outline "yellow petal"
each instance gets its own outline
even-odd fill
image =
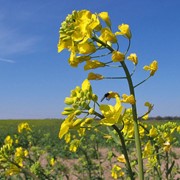
[[[124,61],[125,57],[126,56],[122,53],[118,51],[113,51],[112,56],[112,61],[115,62],[120,62]]]
[[[127,59],[131,61],[136,65],[138,64],[138,58],[136,54],[135,53],[131,53],[130,56],[127,57]]]
[[[95,69],[96,68],[103,67],[106,65],[104,63],[97,60],[88,60],[90,61],[86,61],[86,65],[84,66],[84,70]]]
[[[93,53],[97,50],[96,49],[93,43],[90,43],[86,42],[82,44],[78,44],[78,50],[80,54],[88,54]]]
[[[108,12],[102,12],[98,14],[99,17],[104,21],[105,21],[106,24],[110,27],[111,26],[111,22],[109,17]]]
[[[85,79],[82,84],[82,90],[85,91],[91,91],[92,90],[91,85],[88,79]]]
[[[103,79],[103,76],[99,74],[96,74],[92,72],[91,71],[88,75],[88,80],[99,80]]]
[[[127,38],[130,39],[131,39],[132,36],[131,33],[130,29],[128,24],[121,24],[123,25],[119,25],[118,28],[120,31],[121,32],[117,32],[114,34],[118,35],[122,35]]]

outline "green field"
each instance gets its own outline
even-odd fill
[[[113,150],[116,154],[120,150],[119,144],[112,140],[113,139],[108,140],[103,137],[107,131],[107,127],[98,127],[99,131],[95,131],[91,130],[87,131],[87,134],[83,140],[80,146],[76,152],[69,152],[69,144],[66,144],[64,140],[60,140],[58,136],[60,127],[62,120],[60,119],[42,119],[44,120],[37,119],[31,120],[25,119],[23,120],[0,120],[0,147],[2,147],[4,143],[4,139],[9,135],[14,139],[18,136],[18,132],[17,128],[19,123],[27,122],[32,130],[30,134],[26,133],[19,134],[19,144],[30,151],[31,155],[31,159],[26,159],[27,169],[31,169],[39,178],[43,179],[47,176],[50,179],[56,179],[58,176],[59,180],[68,175],[70,179],[76,176],[71,176],[71,174],[75,174],[80,179],[93,179],[104,176],[109,178],[112,176],[110,174],[112,165],[112,161],[107,159],[114,158]],[[144,122],[154,126],[158,125],[162,125],[169,121],[163,120],[149,120]],[[55,158],[57,161],[55,166],[53,166],[53,172],[52,170],[52,166],[48,165],[43,165],[44,160],[49,162],[50,158]],[[19,175],[15,175],[12,177],[7,177],[11,180],[18,179],[32,179],[25,177],[21,174]],[[4,169],[0,171],[0,179],[5,180],[6,176],[4,173]],[[131,150],[135,148],[134,143],[126,146]],[[180,142],[180,138],[180,134],[177,133],[173,135],[179,140],[176,142]],[[99,162],[108,162],[109,169],[106,169],[107,163],[104,165]],[[176,122],[179,127],[180,124],[180,120],[172,121],[172,122]],[[173,156],[176,160],[178,157],[174,152]],[[180,147],[180,143],[177,143],[176,146]],[[16,144],[13,145],[16,147]]]
[[[59,130],[61,125],[62,121],[61,119],[26,119],[22,120],[0,120],[0,144],[3,142],[4,138],[8,135],[12,135],[17,133],[17,125],[23,122],[28,122],[31,127],[36,134],[37,137],[42,138],[44,135],[49,136],[51,142],[57,143],[57,142],[59,143],[60,141],[58,137]],[[163,124],[169,122],[166,120],[151,120],[147,121],[144,121],[148,124],[154,125],[158,125]],[[180,125],[180,120],[176,120],[174,121],[170,121],[178,124],[176,125]],[[176,137],[178,137],[180,143],[180,135],[176,133]]]

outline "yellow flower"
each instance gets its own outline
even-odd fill
[[[104,117],[100,122],[100,124],[106,125],[108,126],[112,126],[114,124],[118,123],[120,121],[121,115],[123,108],[121,104],[121,103],[120,99],[118,95],[116,95],[115,98],[116,98],[116,102],[115,106],[109,105],[104,104],[100,105],[100,110],[102,113]]]
[[[23,148],[21,147],[17,147],[16,149],[15,156],[18,157],[26,157],[28,155],[28,151],[27,150],[23,150]]]
[[[11,136],[8,135],[5,139],[4,142],[6,145],[10,145],[11,146],[13,142],[13,138],[12,140]]]
[[[50,160],[50,165],[53,166],[55,165],[55,160],[56,159],[52,158]]]
[[[153,146],[151,144],[150,139],[145,145],[143,153],[143,158],[150,157],[153,152]]]
[[[69,143],[71,139],[71,135],[72,134],[68,133],[66,135],[65,133],[65,138],[64,138],[66,143]]]
[[[110,27],[111,26],[111,22],[109,17],[108,12],[102,12],[98,14],[99,17],[104,21],[106,22],[104,23],[108,24],[106,25]]]
[[[94,72],[90,72],[88,75],[88,78],[86,79],[91,80],[102,80],[104,77],[102,75],[93,73]]]
[[[5,171],[5,175],[8,176],[10,176],[18,174],[21,172],[21,169],[19,168],[15,165],[11,165],[11,167]]]
[[[158,131],[157,130],[153,125],[149,132],[149,136],[152,137],[156,137],[158,135]]]
[[[120,31],[121,32],[116,32],[115,35],[122,35],[127,38],[130,39],[131,39],[132,36],[131,33],[130,29],[128,24],[121,24],[123,25],[119,25],[118,28]]]
[[[118,156],[117,160],[120,162],[125,163],[126,163],[125,157],[123,153],[122,155]]]
[[[147,115],[146,113],[142,118],[143,120],[147,120],[149,117],[148,113]]]
[[[157,70],[158,68],[158,63],[155,59],[148,67],[146,64],[146,67],[145,65],[143,69],[147,71],[150,71],[150,76],[153,76]]]
[[[97,60],[88,60],[87,62],[86,60],[86,65],[84,66],[84,70],[95,69],[96,68],[103,67],[106,65],[104,63]]]
[[[86,42],[82,44],[80,44],[82,43],[78,44],[78,50],[80,54],[87,54],[94,53],[96,50],[96,48],[93,43]]]
[[[129,96],[125,94],[123,94],[122,96],[123,100],[122,98],[121,102],[126,103],[135,104],[135,100],[133,95],[129,95]]]
[[[122,53],[118,51],[113,51],[112,56],[112,61],[115,62],[120,62],[124,61],[125,57],[126,56]]]
[[[66,18],[64,22],[62,22],[59,33],[60,34],[58,46],[58,52],[60,52],[64,49],[66,49],[71,50],[72,46],[76,46],[75,47],[80,43],[83,43],[87,41],[88,39],[92,37],[92,34],[93,30],[100,30],[101,25],[97,15],[96,14],[92,14],[90,11],[86,10],[83,10],[79,11],[73,11],[71,15],[70,13]]]
[[[127,57],[127,59],[131,61],[136,65],[138,64],[138,58],[136,54],[135,53],[131,53],[130,56]]]
[[[30,131],[32,131],[31,128],[30,128],[28,123],[22,123],[18,125],[18,132],[21,133],[22,133],[23,130]]]
[[[72,41],[73,40],[69,39],[65,41],[60,40],[58,45],[57,46],[59,54],[63,49],[70,49],[70,48],[72,45]]]
[[[79,147],[80,143],[80,140],[76,139],[75,139],[71,141],[70,145],[69,150],[73,152],[76,152],[78,147]]]
[[[81,87],[82,85],[82,91],[88,92],[92,92],[92,88],[90,83],[88,79],[85,79],[82,84]]]
[[[73,67],[78,67],[79,64],[85,61],[90,60],[90,56],[76,56],[76,53],[73,51],[71,51],[70,57],[68,63],[69,61],[69,64]]]
[[[114,35],[110,29],[106,27],[107,28],[102,28],[100,37],[99,38],[100,40],[107,44],[108,44],[108,42],[112,43],[116,43],[117,41],[117,37],[116,39],[115,33]],[[99,42],[98,45],[99,46],[100,46]]]
[[[163,150],[167,152],[170,150],[171,146],[170,142],[166,141],[163,145],[164,145]]]
[[[75,114],[71,113],[73,114],[68,115],[68,116],[63,122],[61,125],[59,135],[60,140],[67,132],[68,134],[69,129],[71,128],[74,121],[73,120],[75,116]]]
[[[116,165],[114,165],[111,172],[111,176],[115,179],[119,179],[117,178],[124,176],[124,172],[122,170],[120,166]]]

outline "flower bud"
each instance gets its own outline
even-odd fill
[[[68,115],[72,113],[71,111],[64,111],[60,114],[64,115]]]
[[[64,101],[65,104],[70,105],[74,103],[74,98],[66,97]]]
[[[98,98],[99,97],[95,94],[92,94],[92,100],[95,102],[97,102]]]
[[[73,111],[73,108],[71,107],[66,107],[65,106],[64,111]]]
[[[89,114],[94,114],[94,108],[90,108],[92,109],[89,109]]]
[[[81,110],[77,110],[74,112],[76,115],[80,115],[81,114]]]

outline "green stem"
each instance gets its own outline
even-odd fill
[[[135,88],[143,83],[148,80],[151,76],[148,76],[148,77],[139,83],[134,86],[134,88]]]
[[[135,139],[136,148],[137,152],[138,162],[138,168],[139,172],[138,177],[139,180],[143,180],[144,179],[143,164],[142,155],[141,144],[139,130],[138,120],[137,115],[137,111],[136,104],[133,104],[132,106],[132,110],[134,123]],[[121,62],[121,64],[125,72],[127,79],[129,87],[130,92],[134,97],[135,99],[135,95],[132,79],[128,69],[126,65],[123,60],[123,62]]]
[[[126,147],[124,138],[122,133],[116,125],[112,125],[112,126],[118,134],[121,141],[121,143],[123,151],[124,156],[126,160],[126,164],[130,178],[132,179],[130,180],[134,180],[135,178],[134,179],[134,174],[131,168],[131,165],[129,160],[128,153]]]
[[[137,115],[137,111],[136,104],[133,104],[132,107],[133,117],[134,123],[135,139],[136,148],[137,152],[138,162],[138,171],[139,169],[138,178],[140,180],[144,180],[143,164],[142,155],[141,144],[139,130],[138,120]],[[124,61],[123,61],[121,62],[120,62],[123,68],[126,75],[129,87],[130,93],[131,94],[135,97],[134,87],[133,84],[131,76],[127,67]],[[95,36],[92,39],[95,41],[100,43],[110,51],[113,52],[114,50],[114,49],[105,43],[103,42]],[[125,56],[129,50],[130,46],[130,41],[129,39],[129,44],[127,49],[125,53]]]
[[[168,152],[166,152],[166,179],[168,180],[168,175],[169,163],[169,159]]]

